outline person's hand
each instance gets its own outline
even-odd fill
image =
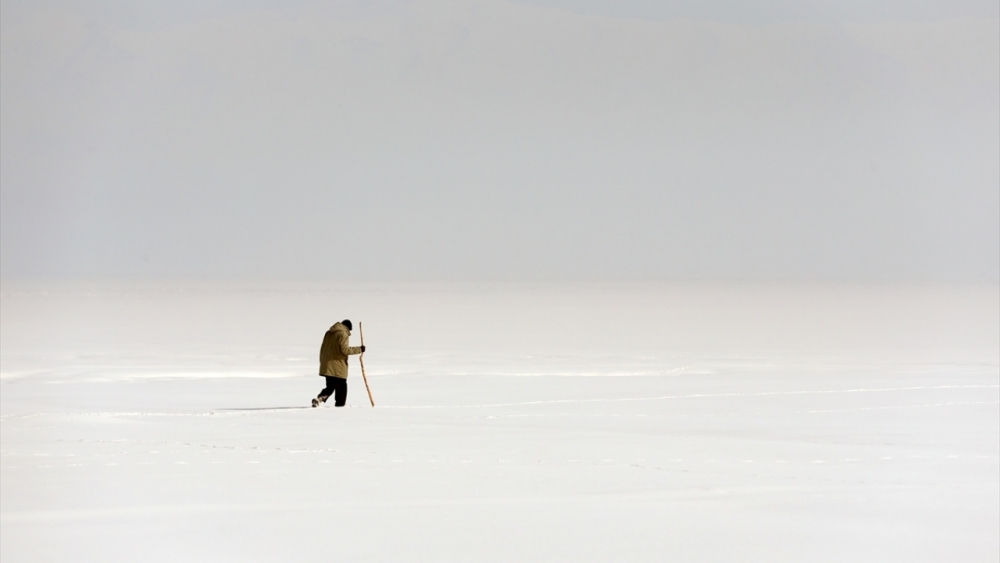
[[[364,353],[366,349],[366,346],[362,345],[360,347],[362,353]]]

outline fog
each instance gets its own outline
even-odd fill
[[[0,15],[0,561],[23,561],[317,561],[796,561],[998,561],[1000,554],[1000,8],[996,0],[679,2],[590,0],[334,2],[282,1],[2,0]],[[344,317],[355,320],[350,342],[367,348],[350,362],[350,390],[344,409],[311,402],[326,382],[315,374],[323,331]]]
[[[158,7],[106,1],[3,2],[0,241],[3,276],[175,278],[701,280],[996,280],[1000,274],[1000,37],[996,2],[810,3],[808,8],[773,3],[535,2],[180,2]]]

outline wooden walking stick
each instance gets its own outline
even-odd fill
[[[375,407],[375,405],[365,372],[363,357],[364,353],[363,350],[359,357],[359,360],[363,378],[370,401],[372,407]],[[361,339],[361,343],[362,347],[364,346],[363,325],[359,320],[359,330]]]

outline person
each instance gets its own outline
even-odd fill
[[[325,334],[320,352],[320,362],[319,375],[326,378],[326,386],[312,402],[312,407],[316,407],[325,402],[332,394],[335,399],[335,407],[341,407],[346,405],[348,368],[347,360],[349,355],[357,355],[365,351],[365,346],[353,347],[349,346],[349,336],[353,326],[349,318],[333,325]]]

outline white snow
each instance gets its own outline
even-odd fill
[[[0,537],[3,563],[40,561],[990,561],[1000,558],[1000,297],[997,286],[458,284],[52,284],[3,282],[0,335]],[[364,322],[368,374],[377,406],[369,408],[358,364],[352,359],[348,408],[304,408],[322,385],[315,361],[325,328],[344,317]]]

